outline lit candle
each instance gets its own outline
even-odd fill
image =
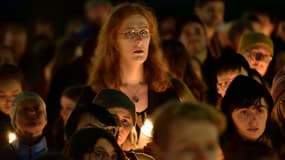
[[[139,141],[138,145],[140,149],[141,148],[145,147],[148,143],[152,142],[152,134],[153,124],[151,120],[150,119],[146,119],[142,127],[141,126],[140,138],[139,136]]]
[[[17,137],[15,133],[11,132],[10,133],[9,131],[8,136],[9,143],[11,143],[17,139]]]

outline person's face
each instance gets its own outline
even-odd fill
[[[248,74],[244,73],[246,71],[239,72],[241,71],[235,70],[231,70],[233,71],[229,71],[221,73],[217,75],[217,82],[216,86],[217,90],[217,93],[223,97],[224,97],[229,86],[234,79],[236,77],[241,74],[246,75]]]
[[[198,15],[205,24],[210,27],[216,27],[223,21],[224,17],[224,2],[220,1],[212,1],[210,2],[209,2],[203,6],[202,7],[198,7],[196,10],[197,15]]]
[[[214,160],[216,159],[219,147],[218,132],[217,128],[212,124],[208,122],[204,121],[195,121],[191,122],[184,120],[180,120],[169,128],[169,140],[167,148],[162,153],[165,160]]]
[[[264,133],[268,116],[268,111],[264,101],[263,99],[261,103],[262,106],[252,106],[248,108],[243,108],[235,109],[232,113],[232,119],[235,126],[240,136],[248,140],[254,141],[256,140]]]
[[[269,48],[265,46],[261,45],[257,45],[247,50],[243,55],[248,62],[251,68],[255,70],[262,76],[264,76],[272,59],[272,57]]]
[[[11,49],[7,49],[4,48],[0,49],[0,65],[7,64],[16,64],[16,62],[14,58],[13,51]]]
[[[279,36],[284,43],[285,41],[285,20],[282,20],[278,23],[277,28],[277,34],[276,32],[277,36],[278,38]]]
[[[21,134],[24,135],[26,134],[35,136],[39,136],[41,135],[43,130],[47,123],[46,114],[46,112],[42,103],[37,100],[33,99],[27,99],[19,103],[18,110],[16,110],[15,117],[15,121],[16,131]]]
[[[16,34],[17,33],[13,33],[9,32],[5,34],[5,38],[4,38],[5,40],[4,41],[5,45],[9,46],[13,48],[15,52],[14,54],[15,59],[19,60],[22,57],[26,50],[27,40],[27,34],[25,32]]]
[[[175,36],[176,24],[176,20],[172,17],[168,17],[163,19],[159,22],[160,24],[159,28],[160,32],[160,35],[161,39],[165,40],[169,40],[174,38]]]
[[[100,138],[94,146],[91,152],[87,153],[84,154],[83,159],[84,160],[115,160],[117,159],[117,155],[114,148],[111,143],[107,140],[103,138]]]
[[[120,59],[121,63],[143,63],[147,58],[149,49],[149,45],[151,37],[148,21],[147,22],[146,18],[140,15],[136,14],[137,15],[132,15],[125,19],[120,27],[117,34],[118,34],[117,39],[117,44],[116,48],[117,48],[120,54]]]
[[[275,73],[281,68],[284,66],[285,66],[285,51],[281,51],[277,53],[276,56],[276,61],[274,67],[274,71]]]
[[[204,30],[202,25],[196,22],[192,22],[187,24],[183,27],[183,28],[180,35],[180,41],[182,42],[185,47],[187,51],[190,56],[195,56],[193,55],[197,54],[206,49],[207,42],[207,38],[205,30]]]
[[[121,145],[125,142],[131,131],[133,126],[134,126],[132,117],[129,111],[123,108],[111,108],[107,110],[112,114],[117,116],[119,120],[120,124],[119,129],[119,133],[117,141],[119,145]]]
[[[65,96],[62,96],[60,100],[61,107],[60,114],[60,115],[63,120],[65,126],[66,124],[66,123],[69,117],[74,109],[76,105],[76,102],[69,98]]]
[[[10,113],[10,110],[12,103],[14,99],[18,94],[22,92],[22,88],[21,83],[15,80],[12,80],[6,83],[0,84],[0,111],[7,115],[11,114]]]
[[[87,13],[85,13],[87,20],[88,18],[88,21],[92,23],[100,26],[103,25],[104,21],[108,15],[110,11],[111,8],[112,7],[106,4],[97,4],[99,5],[88,6],[85,8],[85,12]]]

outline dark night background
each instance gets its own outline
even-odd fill
[[[85,0],[1,0],[0,11],[0,16],[1,22],[16,22],[23,23],[27,25],[31,24],[35,18],[42,17],[47,18],[51,20],[55,23],[55,27],[58,33],[61,31],[65,23],[70,19],[74,17],[79,17],[83,15],[83,5]],[[282,11],[285,10],[285,0],[226,0],[226,8],[225,19],[226,21],[232,19],[240,17],[244,11],[249,10],[253,8],[263,8],[271,10],[275,16],[284,15],[285,17],[285,12]],[[170,13],[176,15],[186,14],[190,12],[193,6],[194,0],[147,0],[146,3],[153,7],[157,15],[162,15]],[[112,2],[116,2],[115,0]]]

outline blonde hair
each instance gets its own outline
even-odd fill
[[[89,69],[89,76],[88,83],[92,88],[96,92],[103,88],[118,88],[122,84],[121,80],[119,60],[120,56],[119,52],[116,46],[117,35],[119,28],[124,20],[132,15],[138,14],[143,16],[148,21],[150,29],[151,37],[149,47],[149,52],[147,60],[143,63],[144,73],[144,79],[145,83],[149,84],[149,87],[155,91],[160,92],[164,91],[170,86],[170,82],[165,71],[164,63],[162,61],[162,54],[157,26],[157,22],[155,17],[150,9],[140,4],[134,3],[124,3],[119,5],[114,8],[104,24],[101,29],[98,39],[98,44],[95,51],[92,61],[91,67]]]
[[[194,103],[189,102],[181,103],[177,101],[172,101],[167,103],[156,111],[153,118],[154,119],[153,138],[153,142],[162,149],[164,149],[168,146],[168,142],[171,137],[169,137],[169,129],[170,129],[172,125],[174,125],[177,120],[185,120],[190,122],[203,121],[209,122],[215,126],[220,134],[225,130],[226,126],[226,120],[224,115],[216,109],[215,108],[214,106],[210,106],[206,104],[196,102]]]
[[[133,126],[131,131],[128,136],[126,140],[121,146],[122,150],[126,151],[133,150],[137,148],[138,141],[138,137],[137,133],[136,128],[137,127]]]

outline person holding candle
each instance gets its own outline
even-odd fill
[[[117,142],[120,146],[125,152],[127,156],[132,155],[138,159],[147,159],[151,160],[152,158],[145,154],[141,154],[133,152],[128,152],[131,150],[135,150],[139,148],[137,148],[138,138],[136,128],[136,115],[134,103],[122,92],[118,90],[112,89],[102,89],[96,96],[92,102],[107,109],[109,112],[117,117],[119,121],[119,131],[118,135]]]
[[[3,150],[3,154],[8,155],[13,155],[17,156],[17,159],[24,160],[34,160],[48,152],[47,142],[45,137],[43,131],[47,123],[47,115],[45,102],[43,100],[39,95],[33,92],[28,92],[26,91],[16,96],[15,100],[13,101],[10,113],[11,123],[14,128],[16,133],[17,139],[11,143]]]
[[[5,64],[5,65],[0,66],[0,149],[4,147],[6,145],[8,145],[8,135],[13,132],[13,127],[11,126],[10,119],[9,114],[10,116],[10,111],[12,102],[17,95],[22,92],[23,88],[23,76],[21,71],[17,66],[9,64]]]

